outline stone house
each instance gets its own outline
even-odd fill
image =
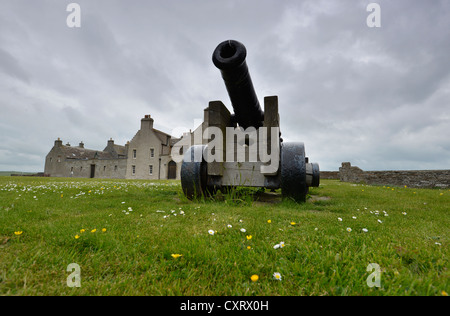
[[[64,145],[59,138],[54,142],[54,146],[46,156],[44,174],[53,177],[101,178],[128,179],[180,179],[181,162],[175,162],[171,157],[173,145],[181,139],[179,139],[153,128],[153,120],[149,114],[141,119],[141,126],[131,141],[124,145],[116,145],[112,139],[107,141],[107,146],[102,150],[86,149],[82,141],[78,146]]]

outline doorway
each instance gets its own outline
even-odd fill
[[[91,164],[90,167],[90,178],[94,178],[95,176],[95,166],[96,166],[95,164]]]
[[[176,164],[173,160],[168,163],[168,179],[176,179],[176,168],[177,168]]]

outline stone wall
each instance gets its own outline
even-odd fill
[[[127,165],[127,159],[90,159],[86,160],[72,159],[66,159],[59,161],[53,161],[53,164],[48,163],[46,169],[46,175],[54,177],[63,177],[86,178],[106,178],[121,179],[125,178],[126,167]]]
[[[368,184],[381,185],[404,186],[420,188],[450,188],[450,170],[408,170],[386,171],[365,171],[355,166],[351,166],[351,162],[343,162],[341,167],[339,169],[339,173],[340,181],[347,182],[364,183]]]
[[[340,178],[339,171],[320,171],[320,179],[324,179],[339,180]]]

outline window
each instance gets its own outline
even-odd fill
[[[118,170],[118,166],[116,165],[115,164],[114,171],[117,171]]]
[[[135,175],[136,170],[136,166],[134,165],[132,165],[132,175]]]
[[[155,153],[154,148],[150,148],[150,158],[154,158]]]
[[[149,165],[149,174],[152,175],[153,175],[153,165]]]
[[[51,156],[50,158],[50,162],[52,162],[53,158]]]
[[[133,149],[133,157],[132,155],[133,159],[136,159],[137,154],[137,150],[135,149]]]
[[[106,171],[106,166],[104,166],[103,171]]]

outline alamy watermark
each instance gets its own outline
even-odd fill
[[[67,272],[71,272],[66,281],[68,287],[81,287],[81,270],[80,266],[76,263],[71,263],[67,266],[66,270]]]
[[[371,288],[375,287],[380,288],[381,286],[381,267],[376,263],[370,263],[366,268],[366,272],[371,272],[369,276],[367,277],[366,282],[367,286]],[[81,287],[81,270],[80,266],[76,263],[70,263],[66,269],[67,272],[71,272],[67,278],[66,282],[68,287]]]
[[[378,28],[381,27],[381,7],[378,3],[374,2],[368,4],[366,8],[366,12],[372,12],[368,16],[366,20],[367,26],[371,28],[376,27]],[[66,22],[67,26],[71,28],[77,27],[77,28],[81,27],[81,6],[77,3],[71,3],[67,5],[66,10],[67,12],[71,12],[67,17]]]
[[[377,3],[371,3],[367,5],[366,10],[367,12],[371,12],[368,16],[366,20],[366,23],[368,27],[372,28],[377,27],[375,28],[380,28],[381,26],[381,6]]]
[[[279,137],[280,131],[279,127],[261,127],[257,129],[249,126],[246,130],[241,127],[226,127],[224,131],[218,127],[211,126],[204,129],[198,128],[193,133],[185,133],[180,141],[173,146],[172,151],[172,159],[176,162],[200,162],[204,161],[209,162],[261,162],[266,164],[261,166],[261,171],[269,173],[277,170],[279,164],[280,154],[280,141]],[[204,144],[206,145],[203,150],[197,150],[191,154],[186,154],[188,149],[193,144],[199,145]]]
[[[381,286],[381,270],[380,266],[376,263],[371,263],[367,266],[366,271],[368,272],[372,272],[368,277],[366,280],[367,285],[371,288],[376,287],[380,288]]]
[[[367,4],[366,11],[371,12],[367,17],[366,22],[367,26],[371,28],[381,28],[381,5],[375,2]],[[77,3],[74,3],[67,4],[66,11],[71,13],[67,16],[66,23],[69,28],[81,28],[81,6]]]
[[[66,23],[69,28],[80,28],[81,26],[81,6],[77,3],[71,3],[67,5],[66,11],[71,13],[67,16]]]

